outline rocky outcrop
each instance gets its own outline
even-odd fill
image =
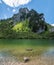
[[[49,29],[50,32],[54,32],[54,27],[53,27]]]
[[[26,8],[20,8],[19,11],[19,13],[15,14],[14,15],[12,18],[14,21],[15,22],[19,22],[25,20],[27,15],[29,12],[30,11]]]

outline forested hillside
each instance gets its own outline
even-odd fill
[[[46,23],[44,16],[44,14],[43,13],[39,13],[32,9],[30,10],[27,8],[20,8],[18,13],[13,15],[13,17],[5,20],[0,20],[0,38],[48,38],[51,36],[49,35],[48,37],[49,27],[52,27],[50,25]],[[51,35],[51,32],[50,33]],[[54,35],[54,34],[53,33],[53,35]],[[54,39],[54,36],[53,37]]]

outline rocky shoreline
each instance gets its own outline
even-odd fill
[[[47,49],[46,53],[43,54],[39,56],[36,56],[29,59],[31,60],[25,63],[26,62],[20,62],[17,58],[13,56],[8,53],[4,52],[0,52],[0,65],[54,65],[54,50],[52,49],[48,50]]]

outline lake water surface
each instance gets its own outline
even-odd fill
[[[16,39],[3,39],[1,40],[0,38],[0,51],[5,50],[11,50],[22,51],[23,52],[26,48],[30,48],[39,49],[36,47],[41,47],[39,48],[44,47],[42,48],[46,47],[50,47],[48,51],[51,50],[49,51],[53,51],[53,49],[50,49],[53,47],[54,49],[54,40],[41,39],[18,39],[20,40]]]
[[[54,45],[54,40],[49,40],[51,39],[47,40],[49,39],[18,39],[20,40],[16,39],[0,39],[0,45],[3,44],[3,45],[7,44],[11,45],[9,44],[16,45],[41,45],[39,46],[43,45],[47,45],[52,46]]]
[[[37,50],[40,49],[38,50],[43,49],[47,47],[49,48],[42,53],[42,57],[46,57],[47,59],[47,56],[49,60],[50,56],[52,58],[54,58],[54,40],[47,40],[41,39],[43,40],[38,39],[40,40],[36,39],[38,40],[32,39],[31,40],[27,39],[29,40],[25,39],[19,40],[13,39],[7,40],[9,39],[2,39],[4,40],[0,40],[0,61],[1,65],[2,65],[4,61],[7,62],[9,61],[14,62],[16,63],[15,56],[14,58],[11,54],[7,53],[7,50],[11,50],[15,52],[15,53],[19,51],[24,52],[26,48],[33,48],[33,49]],[[43,47],[43,48],[42,49],[42,47]],[[2,62],[2,63],[1,64],[1,62]]]
[[[34,39],[29,39],[31,40],[27,39],[18,39],[20,40],[16,39],[3,39],[1,40],[0,38],[0,47],[1,51],[3,49],[12,49],[17,48],[15,49],[19,48],[18,49],[20,48],[21,49],[29,47],[35,48],[39,46],[39,47],[43,46],[42,47],[46,46],[50,47],[54,47],[54,40],[49,40],[41,39],[43,40],[37,39],[38,40]]]

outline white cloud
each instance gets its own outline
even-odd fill
[[[21,5],[27,4],[32,0],[3,0],[4,3],[12,7],[17,7]]]
[[[54,24],[52,24],[50,25],[54,26]]]
[[[16,9],[13,9],[13,12],[16,12]]]

